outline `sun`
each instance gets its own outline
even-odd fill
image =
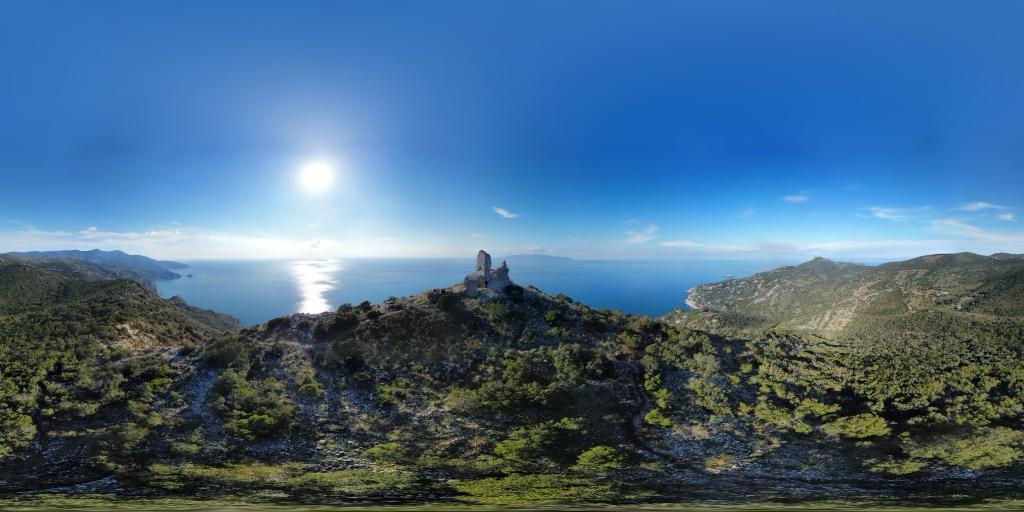
[[[298,178],[301,185],[307,192],[314,193],[321,193],[329,189],[333,182],[334,178],[334,173],[332,168],[328,163],[321,161],[314,161],[304,165],[299,172]]]

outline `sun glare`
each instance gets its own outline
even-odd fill
[[[308,163],[302,167],[299,173],[299,181],[304,189],[311,193],[320,193],[326,191],[331,185],[334,179],[333,170],[330,165],[325,162],[318,161]]]

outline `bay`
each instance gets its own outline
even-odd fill
[[[187,277],[158,282],[158,289],[162,297],[179,295],[191,304],[236,316],[245,324],[261,323],[275,317],[300,312],[313,313],[332,310],[344,303],[380,302],[392,296],[404,296],[457,283],[474,268],[475,259],[469,258],[338,259],[286,260],[187,261],[189,268],[177,271]],[[585,260],[528,255],[507,257],[512,281],[522,286],[532,285],[550,294],[564,294],[593,307],[615,309],[628,313],[659,316],[683,305],[687,290],[699,284],[748,275],[790,263],[777,261],[675,261]],[[495,258],[495,266],[499,265],[502,258]]]

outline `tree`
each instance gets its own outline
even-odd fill
[[[28,445],[35,435],[37,429],[29,416],[15,413],[11,411],[0,411],[0,459],[17,449]]]

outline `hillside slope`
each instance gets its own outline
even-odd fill
[[[189,267],[184,264],[171,261],[161,261],[139,255],[131,255],[119,250],[107,251],[95,249],[87,251],[73,250],[16,252],[0,254],[3,258],[29,260],[28,262],[48,263],[59,266],[72,267],[77,262],[82,262],[93,268],[99,268],[110,277],[133,279],[149,285],[161,279],[175,279],[181,277],[178,273],[172,271]]]
[[[37,265],[0,258],[0,459],[11,457],[22,462],[21,467],[32,472],[51,472],[55,475],[92,474],[82,469],[102,446],[122,434],[126,416],[152,414],[157,392],[187,368],[175,360],[182,350],[193,350],[214,336],[217,330],[189,316],[136,281],[121,279],[98,279],[91,277],[100,271],[90,267],[85,278],[78,263],[70,273],[55,269],[48,263]],[[16,471],[10,471],[4,479],[14,478]]]
[[[971,321],[984,321],[993,317],[1024,317],[1024,305],[1020,300],[1024,295],[1024,256],[1003,254],[986,256],[969,253],[932,255],[873,267],[846,263],[837,263],[821,258],[796,266],[785,267],[744,278],[697,286],[689,291],[687,303],[692,309],[705,313],[705,321],[716,321],[739,328],[755,329],[776,328],[833,337],[843,333],[870,330],[930,312],[944,316],[955,311]]]

